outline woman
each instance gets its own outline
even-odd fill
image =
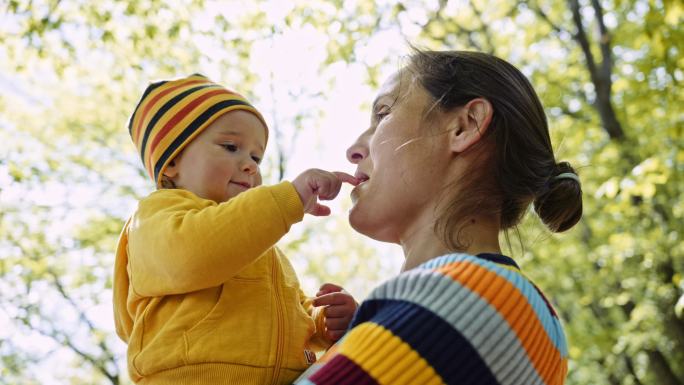
[[[373,105],[371,125],[347,151],[348,160],[357,165],[356,177],[363,182],[352,191],[354,205],[348,217],[354,230],[378,240],[400,244],[406,257],[402,273],[375,289],[360,307],[346,336],[296,383],[301,384],[563,384],[567,370],[567,347],[562,325],[550,304],[510,257],[500,254],[499,233],[517,225],[531,202],[542,221],[554,232],[570,229],[582,216],[580,181],[570,164],[555,161],[543,107],[528,80],[512,65],[494,56],[472,52],[417,52],[411,56],[407,65],[384,83]]]

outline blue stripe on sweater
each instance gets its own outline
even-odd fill
[[[430,311],[441,318],[455,329],[470,342],[493,374],[502,385],[524,384],[530,385],[543,383],[515,331],[510,328],[509,321],[505,318],[487,301],[478,293],[470,290],[448,276],[433,270],[420,270],[414,269],[402,275],[400,279],[392,279],[373,291],[370,299],[379,299],[411,302]],[[533,312],[525,312],[524,315],[537,318]],[[520,297],[520,301],[526,301],[525,297]]]
[[[546,303],[537,290],[525,277],[518,273],[499,266],[495,263],[489,261],[478,257],[466,254],[449,254],[431,260],[418,266],[416,269],[426,269],[433,270],[445,265],[464,261],[475,264],[491,271],[504,278],[517,288],[520,293],[526,298],[553,344],[564,358],[568,356],[568,348],[562,326],[559,319],[551,315],[552,314]]]
[[[419,355],[423,357],[444,380],[448,384],[473,385],[500,385],[489,368],[466,338],[440,317],[425,308],[409,302],[373,299],[365,301],[355,317],[355,321],[359,320],[370,321],[383,326],[412,347]]]

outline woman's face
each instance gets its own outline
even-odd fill
[[[435,202],[445,183],[446,175],[445,171],[451,155],[448,149],[446,131],[440,127],[440,118],[427,121],[423,119],[426,109],[430,107],[432,100],[422,86],[414,82],[412,76],[404,72],[398,72],[389,78],[380,89],[372,108],[370,126],[347,151],[348,160],[357,165],[356,177],[364,181],[352,191],[353,206],[349,215],[350,223],[355,230],[377,240],[398,243],[418,224],[429,222],[429,218],[434,217]]]

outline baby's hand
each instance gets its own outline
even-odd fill
[[[310,169],[305,171],[293,180],[293,184],[300,197],[304,206],[304,212],[317,216],[325,216],[330,214],[330,208],[324,205],[319,204],[317,200],[332,200],[337,196],[340,190],[342,182],[346,182],[354,185],[358,185],[358,180],[354,177],[348,174],[341,172],[330,172],[318,169]]]
[[[313,302],[313,306],[327,306],[324,310],[326,330],[326,336],[333,341],[339,340],[345,333],[349,325],[358,306],[352,295],[347,292],[341,287],[330,283],[326,283],[322,285]]]

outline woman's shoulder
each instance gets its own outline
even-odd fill
[[[534,384],[561,385],[567,369],[567,349],[561,325],[532,283],[522,274],[512,259],[499,255],[480,255],[452,254],[437,258],[393,278],[376,288],[358,309],[350,330],[332,354],[328,354],[304,376],[303,384],[331,384],[342,378],[365,379],[357,383],[380,384],[398,384],[429,383],[461,384],[470,383],[506,385]]]
[[[418,302],[434,302],[438,297],[453,302],[459,302],[471,296],[484,300],[491,306],[498,307],[503,301],[508,302],[516,298],[518,304],[526,303],[540,307],[536,311],[556,316],[556,312],[539,288],[524,274],[512,258],[498,254],[485,254],[473,255],[457,253],[437,257],[397,276],[383,283],[372,292],[368,299],[412,299]]]
[[[454,332],[464,339],[487,344],[486,350],[491,348],[490,344],[515,342],[524,351],[536,351],[543,347],[556,352],[558,358],[567,358],[567,346],[562,325],[556,313],[541,291],[523,273],[511,258],[497,254],[470,255],[466,254],[448,254],[434,259],[389,280],[375,289],[364,302],[366,309],[362,305],[355,323],[361,323],[364,319],[392,319],[391,312],[411,312],[415,318],[431,323],[434,330],[440,329],[447,333]],[[492,339],[484,336],[497,336]]]
[[[523,290],[532,283],[522,273],[517,265],[511,258],[496,254],[482,254],[477,256],[466,254],[457,253],[440,256],[431,260],[388,280],[379,286],[370,294],[369,299],[393,298],[413,298],[423,301],[434,296],[449,298],[453,298],[454,291],[470,290],[479,295],[487,294],[491,295],[515,289]]]

